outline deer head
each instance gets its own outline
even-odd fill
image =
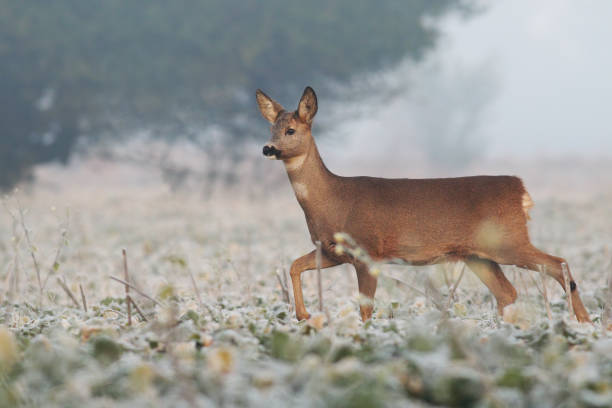
[[[311,131],[311,127],[313,119],[317,111],[317,98],[314,90],[310,87],[306,87],[301,98],[296,111],[288,112],[277,102],[258,89],[256,95],[258,105],[262,116],[272,124],[271,129],[271,139],[263,148],[263,153],[267,158],[284,160],[285,161],[306,155],[313,142]]]

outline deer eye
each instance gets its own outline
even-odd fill
[[[287,135],[293,135],[295,133],[295,129],[289,128],[288,128],[285,133]]]

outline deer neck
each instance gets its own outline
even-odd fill
[[[288,176],[297,199],[307,215],[312,214],[317,204],[329,199],[335,176],[327,169],[320,156],[314,140],[305,154],[288,159],[284,161]]]

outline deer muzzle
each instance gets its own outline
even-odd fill
[[[279,159],[281,155],[281,150],[278,150],[275,146],[271,145],[265,145],[263,148],[263,155],[270,159]]]

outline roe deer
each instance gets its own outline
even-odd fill
[[[353,264],[356,270],[359,292],[373,300],[378,279],[369,273],[367,265],[346,254],[337,254],[335,250],[334,233],[346,232],[376,261],[399,259],[411,264],[426,265],[449,261],[464,261],[496,297],[499,314],[503,314],[503,308],[516,300],[517,293],[500,268],[500,263],[535,270],[541,267],[567,291],[561,266],[566,260],[540,251],[530,243],[527,230],[528,212],[533,203],[521,180],[513,176],[481,176],[433,179],[391,179],[367,177],[342,177],[331,173],[322,161],[311,133],[312,122],[317,110],[317,98],[312,88],[306,87],[295,112],[289,112],[259,89],[255,94],[261,114],[271,123],[272,140],[263,147],[263,154],[270,159],[282,160],[298,201],[304,211],[312,242],[320,241],[322,249],[321,268],[347,263]],[[304,306],[301,284],[301,273],[316,268],[315,250],[293,261],[290,271],[293,287],[297,319],[301,320],[310,317]],[[570,295],[578,322],[590,322],[589,316],[581,301],[575,281],[569,274]],[[360,305],[361,318],[365,321],[371,317],[373,306]]]

